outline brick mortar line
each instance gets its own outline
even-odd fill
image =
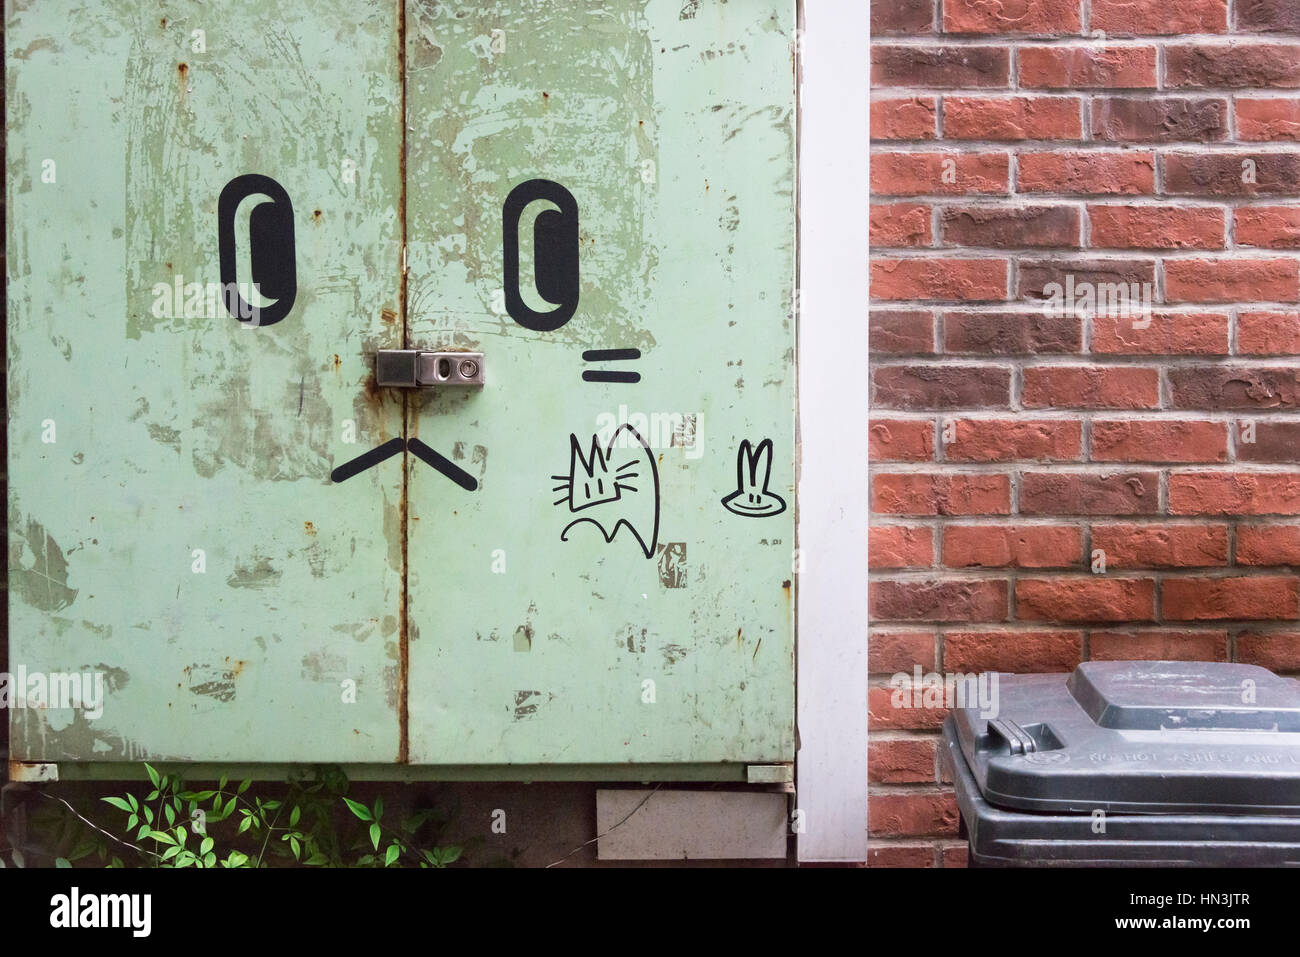
[[[1195,260],[1265,262],[1276,260],[1293,260],[1300,263],[1300,249],[1255,247],[1244,247],[1232,249],[1087,249],[1057,246],[1020,246],[1010,247],[955,245],[948,247],[888,247],[884,255],[872,254],[871,259],[879,262],[936,259],[981,259],[1050,260],[1067,265],[1081,265],[1098,261],[1102,266],[1125,265],[1144,266],[1162,260]],[[1232,300],[1220,304],[1224,309],[1240,300]]]
[[[1231,46],[1247,42],[1252,44],[1290,46],[1300,43],[1300,35],[1280,32],[1239,32],[1180,34],[1109,34],[1102,40],[1084,32],[1065,34],[1033,34],[1011,33],[995,34],[945,33],[937,30],[932,32],[905,32],[872,34],[871,46],[895,46],[913,48],[940,46],[985,47],[1003,48],[1011,46],[1045,48],[1085,47],[1095,49],[1117,46],[1136,48],[1156,46],[1184,46],[1197,49],[1203,45]],[[1175,5],[1180,0],[1171,0]]]
[[[988,154],[1017,150],[1031,152],[1076,152],[1121,155],[1131,155],[1148,152],[1184,152],[1197,151],[1199,156],[1216,149],[1221,153],[1231,152],[1292,154],[1300,152],[1300,141],[1274,140],[1244,141],[1219,140],[1135,141],[1088,140],[1069,138],[1041,139],[1037,138],[976,140],[976,139],[939,138],[934,140],[916,139],[872,139],[871,154],[898,152],[942,153],[954,155],[967,155],[974,149]],[[893,148],[889,144],[911,149]],[[923,94],[909,94],[914,98]]]
[[[1018,460],[1007,462],[960,462],[956,463],[916,462],[890,463],[887,468],[875,471],[873,477],[881,475],[976,474],[1009,475],[1013,472],[1051,472],[1055,474],[1087,476],[1094,475],[1105,476],[1131,472],[1154,472],[1161,468],[1176,469],[1179,476],[1197,473],[1271,475],[1300,477],[1300,462],[1284,463],[1230,462],[1212,463],[1137,463],[1126,461],[1107,463],[1068,461],[1035,461]],[[1076,515],[1087,515],[1087,513],[1060,513]],[[1258,513],[1262,514],[1291,514],[1287,513]],[[1152,513],[1134,513],[1142,516]],[[1253,515],[1257,513],[1232,513]]]
[[[945,583],[970,584],[976,581],[1008,581],[1010,575],[1022,575],[1028,579],[1069,579],[1107,581],[1153,581],[1199,579],[1243,579],[1280,577],[1300,581],[1300,567],[1295,564],[1249,564],[1245,566],[1230,566],[1226,564],[1185,564],[1153,566],[1114,566],[1108,562],[1105,572],[1092,572],[1090,563],[1077,566],[1005,566],[989,567],[967,566],[877,568],[868,572],[867,580],[920,584],[935,580],[935,572],[942,572]],[[1061,619],[1022,619],[1050,622]],[[1090,622],[1103,619],[1086,619]]]
[[[1121,525],[1128,526],[1181,526],[1211,528],[1229,524],[1250,528],[1293,528],[1300,524],[1300,513],[1185,513],[1150,512],[1128,513],[1039,513],[965,513],[959,516],[939,515],[932,513],[916,513],[871,511],[872,528],[925,526],[937,520],[946,528],[967,526],[974,527],[994,526],[999,528],[1080,526],[1088,522],[1101,526]],[[1243,567],[1276,567],[1251,564]]]
[[[876,637],[906,635],[928,635],[933,630],[944,630],[963,634],[994,635],[1009,631],[1030,634],[1045,631],[1082,631],[1108,636],[1128,634],[1136,631],[1153,632],[1190,632],[1198,636],[1215,635],[1220,633],[1237,634],[1296,634],[1300,620],[1263,619],[1257,621],[1233,622],[1208,620],[1127,623],[1064,623],[1058,628],[1045,629],[1035,622],[981,622],[961,623],[958,628],[950,624],[941,626],[922,621],[899,621],[873,626]],[[868,672],[868,688],[889,687],[888,680],[897,670],[888,669]],[[932,670],[942,674],[945,670],[937,666]]]
[[[1254,368],[1294,369],[1296,364],[1293,356],[1272,354],[1259,356],[1222,354],[1184,355],[1114,353],[1040,353],[1024,356],[1024,362],[1010,362],[1007,356],[981,354],[938,353],[928,356],[924,354],[887,356],[871,360],[868,366],[872,369],[913,365],[984,368],[990,369],[1076,367],[1105,369],[1110,368],[1150,367],[1231,369]],[[1224,414],[1234,411],[1268,413],[1267,409],[1223,409]],[[921,408],[912,411],[947,412],[962,409]],[[991,411],[977,406],[968,406],[970,411]],[[1132,411],[1156,411],[1148,409],[1133,409]],[[1117,407],[1116,412],[1130,411]],[[1108,411],[1104,407],[1092,411]]]

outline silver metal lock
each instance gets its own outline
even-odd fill
[[[381,350],[376,353],[376,383],[382,387],[419,388],[456,386],[481,387],[484,383],[484,369],[483,354],[476,352],[441,352],[418,350]]]

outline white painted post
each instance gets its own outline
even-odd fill
[[[869,75],[868,4],[862,0],[806,0],[803,9],[800,159],[800,309],[798,381],[801,464],[798,491],[798,547],[803,564],[798,581],[798,725],[801,743],[797,759],[797,805],[805,831],[797,837],[800,862],[860,862],[867,855],[867,312],[868,82]]]

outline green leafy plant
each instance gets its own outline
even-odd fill
[[[142,867],[246,868],[276,866],[445,867],[461,858],[461,846],[426,846],[444,822],[437,810],[424,810],[385,820],[382,796],[369,805],[347,796],[349,780],[339,767],[326,767],[276,786],[277,796],[254,792],[251,779],[232,786],[224,775],[215,788],[190,789],[178,773],[162,774],[145,763],[151,790],[139,797],[132,791],[100,799],[125,816],[124,835],[96,822],[62,798],[37,791],[56,807],[32,822],[46,833],[45,845],[59,868],[94,857],[102,866],[123,867],[131,858]],[[27,857],[10,836],[10,862],[19,867],[27,865]]]

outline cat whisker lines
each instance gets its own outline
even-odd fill
[[[587,350],[582,353],[583,360],[588,362],[607,361],[622,361],[639,359],[641,355],[640,350],[635,348],[617,348],[613,349],[605,349]],[[635,383],[640,381],[640,374],[636,372],[620,371],[586,370],[581,374],[584,382]]]

